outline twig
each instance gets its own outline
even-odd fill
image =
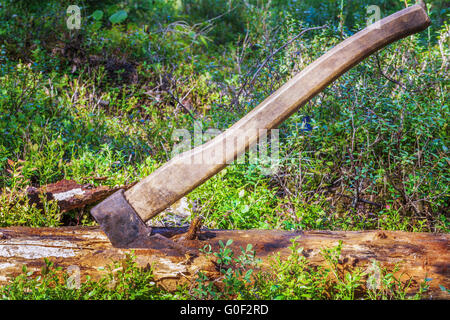
[[[357,203],[358,202],[360,202],[376,206],[381,207],[382,207],[382,205],[378,203],[373,202],[359,198],[356,197],[356,198],[340,193],[335,193],[339,196],[342,196],[351,199]]]
[[[255,80],[259,73],[264,67],[272,58],[274,56],[283,49],[290,44],[307,32],[314,30],[322,29],[327,27],[327,25],[322,25],[324,26],[314,27],[308,28],[302,31],[290,40],[277,49],[272,53],[261,63],[256,71],[253,75],[251,81],[249,82],[246,80],[240,89],[238,93],[234,99],[233,98],[233,103],[235,103],[239,98],[242,93],[248,84],[252,84]]]
[[[172,98],[189,114],[194,121],[196,120],[196,119],[191,111],[184,106],[179,100],[177,97],[175,97],[171,90],[168,87],[165,91],[169,93]]]

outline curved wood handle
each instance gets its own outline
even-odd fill
[[[227,130],[203,145],[181,154],[172,159],[125,193],[125,197],[141,218],[146,221],[156,215],[217,173],[257,141],[260,135],[260,128],[269,130],[277,127],[292,114],[345,72],[376,51],[395,41],[423,30],[429,26],[430,21],[422,5],[415,5],[398,12],[381,20],[350,37],[326,53],[295,76],[240,120]]]

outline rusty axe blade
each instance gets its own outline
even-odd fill
[[[140,240],[149,239],[152,230],[144,223],[159,213],[220,171],[258,141],[263,132],[277,127],[292,114],[345,72],[376,51],[397,40],[426,29],[431,22],[422,4],[414,5],[387,17],[371,25],[347,39],[326,53],[295,76],[229,129],[203,145],[178,155],[127,191],[119,191],[92,209],[91,214],[100,225],[115,247],[134,247]]]

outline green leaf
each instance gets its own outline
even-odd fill
[[[204,46],[208,46],[208,44],[207,39],[203,36],[199,36],[199,40],[201,41]]]
[[[96,20],[100,20],[102,19],[104,14],[103,15],[103,11],[99,10],[96,10],[96,12],[95,10],[91,16]]]
[[[128,16],[126,11],[124,10],[120,10],[109,17],[109,21],[114,24],[120,23],[126,20]]]
[[[231,239],[229,239],[226,244],[226,246],[230,246],[233,242],[233,240]]]

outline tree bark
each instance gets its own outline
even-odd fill
[[[426,278],[433,279],[427,283],[431,286],[425,294],[427,298],[449,299],[450,295],[439,287],[450,288],[450,262],[449,245],[450,235],[444,234],[397,232],[387,231],[298,231],[294,232],[275,230],[200,230],[194,240],[185,240],[187,228],[154,228],[155,232],[174,239],[178,239],[178,243],[197,250],[209,243],[215,251],[219,249],[219,239],[225,243],[229,238],[233,240],[231,247],[237,255],[240,251],[239,246],[246,248],[247,244],[253,244],[257,257],[262,259],[261,270],[267,268],[272,255],[278,253],[283,257],[290,254],[291,239],[295,239],[303,249],[303,253],[313,265],[323,265],[327,263],[320,254],[321,249],[335,247],[342,240],[342,251],[340,259],[340,267],[345,268],[358,267],[368,271],[374,259],[383,267],[391,269],[396,265],[401,266],[397,276],[406,281],[412,279],[409,293],[415,294]],[[125,255],[133,250],[138,264],[144,267],[152,264],[156,281],[167,290],[175,290],[177,285],[193,281],[198,270],[205,270],[211,277],[217,272],[211,260],[200,252],[197,257],[184,255],[173,249],[118,249],[113,247],[100,229],[95,227],[29,228],[25,227],[0,228],[0,285],[5,284],[13,277],[21,273],[22,266],[26,265],[29,270],[39,270],[44,264],[44,257],[66,270],[72,266],[78,267],[82,281],[87,275],[96,280],[106,271],[98,269],[109,265],[112,261],[124,259]]]

